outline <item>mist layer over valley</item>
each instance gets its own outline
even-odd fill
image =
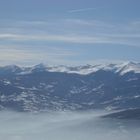
[[[4,111],[0,112],[0,125],[1,123],[0,132],[0,140],[106,140],[104,139],[111,140],[139,140],[140,134],[139,135],[140,129],[140,122],[137,120],[118,119],[102,118],[100,117],[108,113],[103,111],[99,111],[87,112],[89,111],[83,112],[67,112],[69,111],[61,112],[52,112],[35,114],[29,113],[23,113],[7,111]]]

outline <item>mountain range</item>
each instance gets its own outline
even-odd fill
[[[32,112],[56,110],[84,110],[103,109],[108,110],[133,109],[140,108],[140,63],[130,62],[125,62],[123,63],[116,63],[102,64],[79,66],[63,66],[65,65],[57,66],[51,66],[40,64],[35,66],[27,67],[20,67],[15,65],[3,66],[0,67],[0,110],[11,110]]]

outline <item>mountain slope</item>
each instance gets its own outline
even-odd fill
[[[129,110],[125,110],[113,113],[103,116],[102,117],[102,118],[106,118],[121,119],[127,119],[136,120],[140,120],[140,109],[127,109]]]

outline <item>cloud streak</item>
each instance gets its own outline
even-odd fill
[[[96,10],[96,8],[84,8],[80,9],[77,9],[69,10],[68,13],[76,13],[89,11]]]
[[[41,41],[58,42],[72,43],[85,44],[119,44],[133,46],[139,46],[140,42],[139,43],[140,34],[123,34],[115,34],[111,35],[107,34],[101,34],[93,36],[73,35],[51,35],[47,34],[43,35],[36,35],[18,34],[12,34],[8,33],[10,34],[0,34],[0,40],[6,40],[19,42],[20,41],[24,42],[29,41]]]
[[[84,36],[72,35],[30,35],[14,34],[0,34],[0,39],[8,40],[23,41],[29,41],[33,40],[36,41],[34,40],[39,41],[59,41],[73,43],[96,43],[101,42],[101,38],[103,41],[103,38],[93,37]],[[106,42],[105,40],[102,42]]]

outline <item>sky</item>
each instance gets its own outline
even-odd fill
[[[0,65],[9,65],[13,64],[20,65],[34,65],[39,63],[43,63],[53,65],[79,65],[96,63],[101,62],[135,61],[140,62],[140,0],[0,0]]]

